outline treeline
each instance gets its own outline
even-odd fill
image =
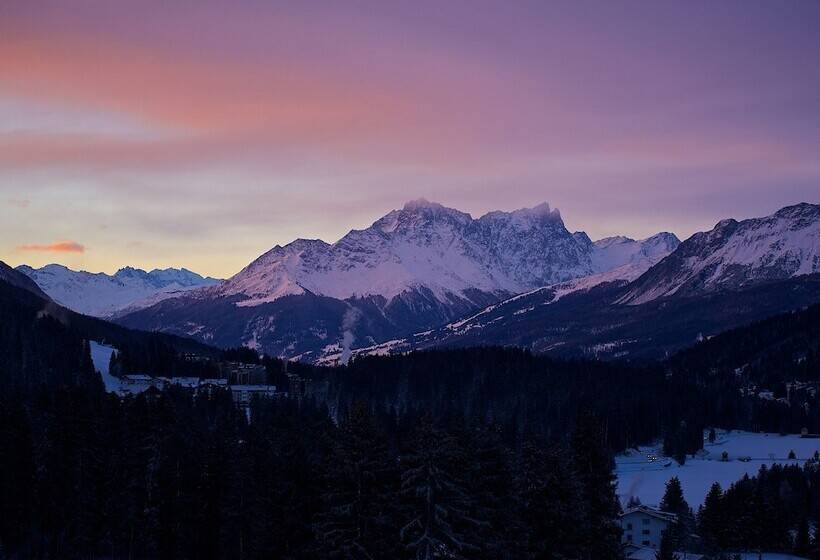
[[[712,485],[702,505],[694,512],[684,498],[682,485],[676,476],[669,480],[660,506],[660,510],[676,514],[679,522],[671,527],[666,536],[670,550],[691,550],[703,553],[715,558],[732,558],[735,552],[777,551],[814,558],[820,550],[820,531],[809,529],[820,525],[820,458],[816,455],[803,465],[762,465],[756,476],[745,475],[724,490],[717,481]],[[641,502],[630,500],[630,506]]]
[[[552,441],[560,440],[571,428],[573,417],[585,407],[593,407],[605,425],[605,444],[613,453],[663,438],[666,452],[682,460],[702,447],[704,429],[708,426],[759,431],[798,433],[804,426],[813,432],[820,430],[820,407],[813,391],[793,391],[789,403],[742,394],[749,380],[735,373],[713,374],[701,369],[671,369],[668,364],[637,365],[618,362],[560,361],[512,348],[474,348],[461,350],[419,352],[401,356],[356,358],[345,368],[317,369],[300,374],[313,377],[312,394],[327,404],[332,414],[342,413],[357,399],[394,408],[399,415],[420,406],[441,413],[452,410],[465,416],[499,424],[506,433],[527,430]]]
[[[0,391],[29,391],[41,385],[58,386],[63,384],[82,385],[97,383],[88,349],[88,340],[102,341],[117,348],[122,373],[146,373],[154,375],[195,375],[197,365],[183,359],[184,352],[193,352],[206,357],[219,357],[218,350],[187,339],[164,334],[135,331],[95,318],[75,313],[26,290],[0,280]],[[199,367],[205,372],[212,367],[206,364]]]
[[[51,314],[42,299],[23,289],[0,282],[0,394],[13,395],[24,395],[33,390],[45,386],[51,387],[64,385],[79,386],[95,386],[100,384],[99,377],[95,376],[87,342],[77,333],[65,325],[60,319]]]
[[[790,329],[791,336],[778,336],[767,352],[756,330],[734,332],[726,344],[746,348],[745,352],[702,346],[671,362],[639,366],[616,362],[560,361],[512,348],[480,348],[354,359],[347,367],[320,368],[256,356],[246,350],[225,350],[220,358],[263,364],[278,385],[287,386],[287,373],[299,375],[307,393],[288,400],[255,402],[251,417],[235,407],[228,392],[197,399],[177,388],[124,399],[105,394],[89,358],[90,319],[65,316],[30,293],[0,284],[0,558],[426,558],[618,558],[617,502],[613,488],[611,453],[663,437],[667,453],[682,459],[701,448],[704,426],[773,431],[820,430],[817,399],[810,390],[790,391],[784,402],[742,393],[750,384],[763,383],[768,356],[792,356],[792,364],[811,363],[816,316],[761,328]],[[169,375],[192,372],[172,338],[122,329],[108,332],[116,341],[120,369]],[[748,506],[769,513],[775,490],[786,508],[794,505],[782,497],[803,491],[793,473],[776,480],[768,473],[720,494],[726,519]],[[787,518],[789,531],[817,520],[814,497]],[[736,538],[733,528],[714,533]],[[786,383],[790,374],[784,369],[778,380]]]
[[[806,556],[820,545],[817,539],[812,542],[809,526],[815,527],[820,521],[820,462],[814,458],[803,466],[793,465],[782,465],[762,466],[756,477],[751,477],[747,475],[724,490],[716,482],[711,488],[698,514],[698,530],[707,551],[739,550],[775,550],[793,552],[797,555]],[[820,532],[815,532],[816,538],[820,537]]]
[[[226,393],[195,399],[178,389],[121,399],[82,387],[38,392],[26,403],[0,398],[0,556],[11,558],[533,558],[620,558],[618,504],[614,491],[611,459],[604,449],[602,424],[592,415],[580,414],[571,435],[563,443],[550,445],[531,434],[519,433],[514,445],[504,444],[498,427],[453,414],[437,417],[429,413],[399,417],[388,411],[354,405],[338,425],[330,421],[327,411],[306,401],[272,400],[254,402],[251,424]]]
[[[805,428],[812,433],[820,433],[820,403],[817,390],[820,385],[820,303],[805,309],[772,317],[763,321],[718,335],[678,354],[663,365],[673,384],[680,387],[696,386],[705,396],[700,414],[708,418],[713,425],[757,431],[795,433]],[[744,399],[737,396],[742,392],[746,394]]]
[[[805,309],[778,315],[756,323],[720,334],[679,353],[670,360],[670,367],[677,371],[699,372],[703,375],[722,375],[738,373],[748,381],[772,388],[776,384],[793,381],[820,381],[820,304],[815,304]]]

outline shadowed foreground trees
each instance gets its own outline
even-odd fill
[[[255,402],[251,424],[226,393],[197,399],[177,389],[122,400],[82,388],[37,392],[24,404],[0,399],[0,537],[6,555],[13,558],[490,558],[618,557],[617,509],[607,453],[596,442],[601,430],[587,417],[573,445],[547,444],[521,436],[518,445],[506,445],[493,425],[470,422],[456,415],[445,418],[428,414],[402,418],[358,404],[336,426],[322,407],[292,400]]]

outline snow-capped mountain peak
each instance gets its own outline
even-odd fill
[[[770,216],[739,221],[732,219],[721,220],[711,231],[697,233],[681,244],[675,251],[637,280],[633,289],[621,299],[621,303],[640,304],[665,296],[739,287],[755,281],[782,279],[820,272],[820,205],[804,203],[783,208]]]
[[[653,264],[677,248],[680,242],[675,235],[667,232],[662,232],[645,239],[636,240],[623,236],[616,236],[601,239],[592,243],[591,259],[593,268],[596,274],[603,273],[628,264],[637,264],[649,261]]]
[[[269,302],[284,296],[308,292],[344,299],[356,296],[381,296],[388,300],[406,292],[422,289],[431,291],[439,301],[468,298],[472,290],[501,296],[516,293],[538,285],[572,278],[590,273],[591,269],[585,250],[565,228],[557,210],[551,210],[547,204],[511,212],[491,212],[475,220],[469,214],[423,199],[417,199],[375,221],[371,227],[361,230],[353,230],[332,245],[316,240],[297,240],[283,247],[275,247],[214,291],[220,295],[242,295],[246,298],[237,305],[246,306]]]
[[[235,304],[243,308],[272,302],[282,297],[309,293],[341,299],[377,296],[389,301],[401,295],[420,291],[431,294],[440,303],[448,305],[455,301],[471,301],[477,292],[497,299],[543,286],[602,272],[657,255],[664,246],[669,253],[678,240],[669,233],[638,241],[622,238],[593,243],[583,232],[572,234],[565,227],[559,211],[546,203],[509,212],[492,211],[476,219],[469,214],[425,199],[416,199],[374,221],[370,227],[352,231],[333,244],[318,240],[298,239],[284,246],[277,246],[261,256],[225,283],[210,290],[214,297],[239,296]]]
[[[122,268],[112,275],[82,271],[75,271],[58,264],[50,264],[37,269],[23,264],[16,269],[30,278],[47,294],[57,302],[75,311],[96,316],[108,316],[126,308],[130,308],[145,300],[153,302],[199,287],[214,285],[219,281],[212,278],[205,278],[186,269],[155,269],[150,272],[141,269],[130,267]]]

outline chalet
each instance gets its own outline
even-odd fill
[[[627,545],[633,545],[653,549],[659,548],[663,533],[677,522],[677,515],[665,512],[643,505],[638,505],[624,511],[621,515],[621,524],[623,532],[622,542]]]

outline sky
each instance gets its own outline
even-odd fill
[[[217,277],[229,277],[270,247],[304,237],[334,241],[353,228],[363,228],[408,200],[424,197],[478,216],[493,209],[510,210],[546,202],[559,209],[569,230],[584,230],[594,239],[620,233],[638,238],[669,230],[684,238],[723,219],[766,215],[788,204],[820,201],[820,6],[815,0],[702,2],[417,0],[411,1],[181,1],[3,0],[0,4],[0,258],[12,265],[58,262],[74,268],[111,273],[125,265],[146,268],[183,267]]]

